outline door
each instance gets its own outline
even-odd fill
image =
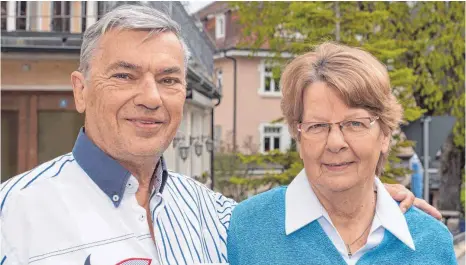
[[[18,111],[10,110],[2,110],[1,113],[1,182],[5,181],[9,178],[16,175],[18,172],[18,127],[19,124],[18,119]]]
[[[5,181],[11,177],[35,167],[58,156],[71,152],[80,129],[84,124],[84,116],[76,112],[72,92],[51,92],[1,91],[1,119],[1,182]]]

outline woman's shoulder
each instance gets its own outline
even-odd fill
[[[243,217],[251,215],[255,215],[255,213],[262,212],[262,214],[269,212],[274,209],[280,209],[284,207],[284,202],[286,187],[280,186],[270,190],[251,197],[243,201],[236,206],[233,212],[233,217]]]
[[[415,241],[423,238],[424,243],[428,243],[430,241],[435,244],[440,243],[438,244],[445,243],[451,244],[453,238],[451,233],[448,229],[442,222],[427,214],[421,210],[413,206],[405,213],[405,217],[410,231]],[[432,239],[436,239],[432,241]]]

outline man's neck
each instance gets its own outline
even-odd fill
[[[156,168],[161,157],[149,159],[141,159],[141,161],[137,163],[126,161],[121,161],[120,164],[124,167],[138,180],[139,186],[139,190],[144,189],[149,190],[152,184],[153,177],[155,173]]]

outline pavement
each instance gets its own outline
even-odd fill
[[[455,250],[455,254],[457,258],[458,265],[465,265],[466,263],[465,253],[466,253],[465,234],[463,233],[460,234],[454,237],[454,241],[455,243],[454,248]]]
[[[465,265],[466,263],[466,256],[464,255],[462,256],[458,258],[457,257],[457,261],[458,265]]]

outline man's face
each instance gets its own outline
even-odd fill
[[[104,35],[99,42],[91,60],[87,80],[78,71],[72,74],[73,88],[77,110],[81,113],[86,112],[85,124],[86,134],[102,149],[111,156],[117,159],[124,160],[139,157],[153,157],[161,154],[168,146],[174,137],[181,121],[186,93],[184,54],[181,44],[176,35],[170,32],[154,34],[148,38],[148,31],[120,30],[112,30]]]

